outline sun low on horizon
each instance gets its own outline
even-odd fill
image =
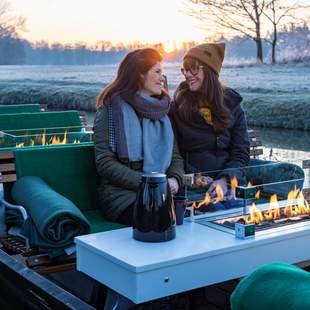
[[[91,0],[87,1],[81,0],[8,0],[15,15],[23,15],[26,19],[26,31],[21,33],[22,37],[32,42],[45,41],[50,42],[69,43],[84,42],[91,46],[100,41],[109,41],[114,44],[135,42],[148,43],[162,43],[166,54],[179,48],[184,41],[202,41],[208,34],[199,28],[197,21],[182,11],[184,0],[159,0],[155,1],[141,0]]]

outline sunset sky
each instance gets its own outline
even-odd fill
[[[179,42],[184,40],[188,41],[190,40],[201,41],[209,34],[199,29],[198,22],[194,19],[181,12],[183,0],[158,0],[154,1],[148,0],[87,0],[8,0],[11,4],[12,10],[16,15],[24,15],[27,19],[27,31],[22,34],[23,37],[32,41],[46,40],[51,42],[72,43],[79,41],[83,41],[89,44],[102,40],[112,41],[113,43],[134,41],[134,40],[151,43],[172,41]]]

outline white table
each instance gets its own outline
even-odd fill
[[[132,238],[132,228],[126,228],[107,232],[81,236],[75,239],[77,247],[77,269],[83,272],[136,303],[140,303],[188,290],[245,276],[264,264],[276,261],[282,261],[290,263],[296,263],[310,259],[310,224],[294,229],[290,229],[245,240],[236,239],[233,235],[192,222],[186,222],[181,226],[177,227],[177,238],[171,241],[162,243],[146,243],[137,241]]]

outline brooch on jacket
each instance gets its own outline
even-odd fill
[[[201,108],[200,107],[199,112],[200,114],[209,125],[213,125],[212,118],[212,114],[209,108],[205,107]]]

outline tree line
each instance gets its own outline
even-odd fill
[[[224,41],[227,45],[227,58],[250,58],[256,51],[256,59],[262,63],[265,59],[264,55],[268,55],[272,63],[276,63],[276,53],[288,49],[296,56],[301,50],[309,52],[300,58],[310,57],[310,32],[305,16],[297,18],[294,14],[307,7],[298,1],[293,5],[284,5],[282,0],[186,0],[190,3],[185,9],[186,13],[198,18],[206,29],[213,32],[221,30],[221,36],[206,38],[206,41]],[[11,12],[9,4],[6,0],[0,0],[0,65],[77,65],[110,64],[118,63],[129,50],[151,45],[138,42],[114,45],[108,41],[101,41],[90,47],[86,43],[80,42],[73,44],[49,43],[44,41],[33,43],[23,39],[19,35],[20,31],[24,29],[26,20],[22,17],[16,16]],[[164,54],[167,61],[180,61],[185,51],[197,42],[184,42],[182,47],[167,54],[162,43],[152,45]],[[262,32],[263,23],[268,26]]]
[[[22,64],[24,57],[24,52],[18,33],[20,30],[24,28],[26,20],[23,17],[15,16],[10,12],[10,6],[8,2],[4,0],[0,0],[0,65],[5,64]]]
[[[293,2],[289,2],[285,0],[187,0],[184,5],[184,10],[188,15],[192,16],[200,21],[203,28],[212,32],[220,30],[227,35],[243,35],[256,43],[256,57],[259,62],[263,62],[264,58],[263,53],[263,42],[269,43],[272,49],[271,58],[272,63],[276,63],[276,48],[279,40],[278,35],[279,29],[288,23],[307,23],[310,18],[310,6],[308,0],[297,0]]]

